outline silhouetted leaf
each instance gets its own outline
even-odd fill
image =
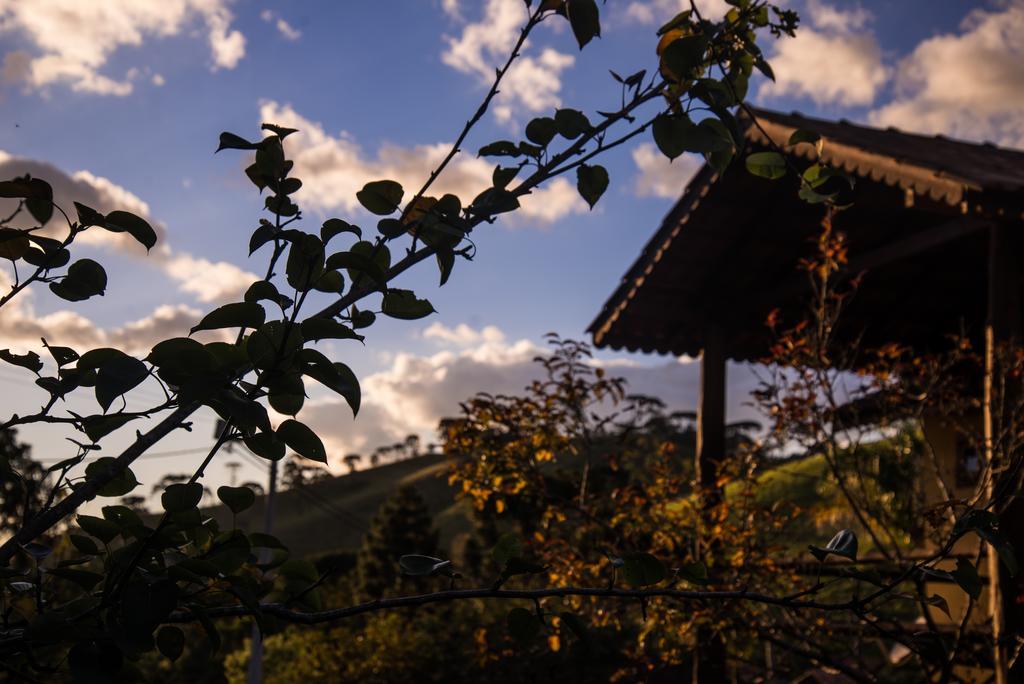
[[[332,218],[324,222],[321,228],[321,239],[325,245],[334,237],[342,233],[352,233],[361,238],[361,230],[358,226],[336,218]]]
[[[262,306],[254,302],[239,302],[223,305],[208,314],[189,332],[193,333],[204,330],[210,330],[224,328],[259,328],[264,322],[266,313]]]
[[[219,144],[216,152],[226,149],[254,150],[259,148],[259,143],[252,143],[237,135],[229,132],[221,132],[219,140]]]
[[[276,434],[279,439],[300,455],[306,458],[323,463],[327,462],[326,452],[323,444],[319,437],[309,428],[304,424],[292,419],[287,419],[277,428]]]
[[[427,316],[436,311],[428,300],[417,298],[412,291],[400,289],[389,289],[384,295],[382,303],[382,313],[390,317],[405,320],[416,320]]]
[[[506,619],[506,624],[510,635],[518,642],[523,644],[527,644],[533,641],[539,633],[541,626],[540,620],[534,612],[520,607],[512,608],[507,614]]]
[[[172,661],[176,661],[184,652],[185,638],[184,632],[178,627],[171,625],[164,625],[157,631],[156,638],[156,644],[161,654]]]
[[[609,177],[605,167],[598,165],[588,165],[584,164],[577,167],[577,188],[580,194],[592,209],[608,187]]]
[[[556,111],[554,119],[558,133],[569,140],[577,138],[581,135],[590,131],[592,127],[586,116],[580,111],[573,109],[560,109]]]
[[[95,295],[100,295],[104,293],[107,283],[106,273],[101,265],[90,259],[81,259],[70,265],[66,276],[59,282],[49,282],[49,289],[60,298],[70,301],[83,301]]]
[[[157,243],[157,234],[147,221],[127,211],[114,211],[106,214],[104,227],[111,232],[128,232],[149,251]]]
[[[375,214],[386,215],[393,213],[399,208],[404,195],[404,190],[400,184],[391,180],[383,180],[367,183],[357,194],[357,198],[364,208]]]
[[[17,354],[6,349],[0,350],[0,358],[10,364],[27,369],[37,374],[43,367],[43,363],[40,357],[37,353],[31,351],[24,354]]]
[[[566,13],[575,37],[581,50],[595,37],[600,37],[600,28],[599,11],[595,0],[567,0],[565,4]]]
[[[634,553],[623,556],[624,563],[622,573],[626,582],[634,586],[647,586],[656,584],[666,579],[666,570],[661,561],[649,553]]]
[[[242,486],[240,487],[222,486],[217,489],[217,496],[233,513],[237,514],[251,507],[255,501],[255,495],[253,491],[247,487]]]
[[[101,487],[98,491],[99,496],[108,497],[119,497],[128,494],[139,484],[134,474],[130,468],[125,467],[111,480]],[[115,464],[116,459],[112,457],[102,457],[88,464],[85,470],[86,479],[91,481],[107,471],[107,469]],[[117,416],[109,416],[113,418]]]
[[[98,369],[95,390],[96,399],[105,412],[109,409],[112,402],[144,381],[150,372],[144,363],[133,357],[122,354],[103,363]]]
[[[169,485],[161,495],[161,503],[164,510],[169,513],[177,513],[197,507],[202,498],[203,492],[203,486],[197,482],[192,483],[177,483]]]

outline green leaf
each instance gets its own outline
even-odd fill
[[[708,583],[708,572],[706,566],[701,562],[696,561],[685,563],[676,570],[676,577],[692,584],[700,585],[704,585]]]
[[[382,313],[393,318],[405,320],[416,320],[427,316],[436,311],[427,299],[418,299],[412,291],[400,289],[389,289],[384,295],[382,303]]]
[[[37,375],[44,365],[40,357],[37,353],[31,351],[24,354],[16,354],[7,349],[0,350],[0,359],[16,366],[28,369]]]
[[[179,513],[197,507],[203,495],[203,486],[197,482],[191,483],[177,483],[169,485],[161,495],[161,503],[164,510],[169,513]]]
[[[681,37],[673,41],[662,51],[661,56],[662,63],[676,80],[685,81],[699,76],[704,62],[704,58],[708,45],[707,39],[700,33]]]
[[[598,165],[589,166],[584,164],[577,167],[577,188],[580,194],[592,210],[609,185],[609,177],[605,167]]]
[[[177,660],[184,652],[185,640],[184,632],[178,627],[173,625],[165,625],[160,627],[156,634],[156,645],[161,654],[173,662]]]
[[[983,583],[974,565],[964,558],[957,558],[957,568],[950,574],[959,586],[974,600],[978,600],[983,587]]]
[[[577,138],[581,135],[590,131],[592,127],[586,116],[580,111],[573,109],[560,109],[556,111],[554,119],[558,133],[564,137],[571,140]]]
[[[507,614],[506,619],[506,624],[510,635],[518,642],[522,644],[527,644],[533,641],[537,636],[541,628],[540,620],[534,612],[520,607],[512,608]]]
[[[301,456],[322,463],[327,463],[327,455],[323,444],[319,437],[309,428],[304,424],[292,419],[287,419],[276,430],[277,437]]]
[[[527,138],[534,143],[543,147],[548,145],[558,131],[555,121],[552,117],[539,117],[532,120],[526,125],[525,132]],[[519,168],[516,168],[517,173]]]
[[[229,132],[221,132],[219,140],[219,145],[216,152],[226,149],[254,150],[259,148],[260,144],[250,142],[239,136]]]
[[[847,529],[843,529],[836,534],[828,543],[824,548],[812,545],[808,547],[811,552],[819,562],[823,562],[830,555],[837,555],[856,562],[858,546],[858,541],[855,533],[851,530]]]
[[[104,227],[111,232],[128,232],[149,251],[158,242],[156,233],[149,223],[140,217],[126,211],[114,211],[107,214],[105,218]]]
[[[369,211],[378,215],[388,215],[394,213],[399,207],[404,195],[404,190],[400,184],[391,180],[383,180],[367,183],[357,194],[357,200]]]
[[[696,127],[687,116],[674,116],[660,115],[654,121],[652,128],[653,138],[660,151],[671,160],[676,158],[686,151],[691,150],[697,147],[699,134]]]
[[[624,563],[622,570],[623,578],[630,584],[634,586],[648,586],[656,584],[666,579],[666,570],[661,561],[651,554],[642,552],[627,555],[623,557]]]
[[[515,558],[520,558],[523,554],[522,540],[519,536],[513,533],[504,533],[498,540],[496,544],[491,551],[491,557],[500,568],[506,567],[509,561]]]
[[[753,175],[773,180],[781,178],[785,176],[787,170],[785,158],[780,153],[768,151],[749,154],[746,159],[746,168]]]
[[[595,37],[599,37],[601,31],[598,6],[594,0],[567,0],[565,5],[566,13],[575,37],[581,50]]]
[[[129,467],[125,467],[110,481],[101,487],[98,492],[98,496],[109,497],[119,497],[128,494],[139,484],[134,474]],[[112,457],[102,457],[88,464],[85,470],[86,480],[94,480],[106,472],[110,467],[116,465],[116,459]]]
[[[95,394],[97,401],[106,413],[112,402],[140,384],[148,377],[149,371],[144,363],[133,357],[123,354],[104,362],[98,369],[95,388]]]
[[[803,129],[796,129],[791,135],[788,141],[787,145],[790,146],[802,143],[816,144],[820,141],[821,137],[818,133]]]
[[[255,302],[238,302],[224,305],[207,314],[189,333],[193,334],[198,331],[225,328],[259,328],[264,322],[266,313],[263,307]]]
[[[439,574],[450,574],[452,562],[450,561],[423,555],[408,554],[400,557],[399,564],[404,574],[411,576],[429,576]]]
[[[78,515],[76,521],[83,531],[105,544],[111,542],[120,532],[119,527],[114,523],[103,518],[86,515]]]
[[[238,514],[251,507],[255,501],[255,495],[253,491],[247,487],[242,486],[240,487],[222,486],[217,489],[217,496],[233,513]]]
[[[59,282],[53,282],[49,283],[50,290],[59,297],[68,301],[83,301],[95,295],[103,295],[107,284],[107,276],[102,266],[98,263],[90,259],[81,259],[70,265],[66,276]]]

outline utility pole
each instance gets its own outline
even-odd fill
[[[258,626],[254,619],[251,630],[251,638],[250,659],[247,672],[247,684],[261,684],[263,678],[262,673],[262,663],[263,651],[261,634]],[[274,503],[276,491],[277,475],[277,461],[270,461],[268,472],[268,485],[266,499],[264,526],[263,532],[271,535],[273,527]],[[266,556],[271,552],[263,548],[261,562],[269,560]]]
[[[237,482],[237,473],[241,466],[241,462],[235,461],[224,464],[230,473],[230,486],[235,487]]]

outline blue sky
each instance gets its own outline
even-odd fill
[[[32,348],[42,325],[52,341],[87,347],[114,343],[141,354],[159,338],[182,333],[207,310],[234,297],[263,266],[260,254],[248,261],[245,248],[263,203],[243,175],[240,154],[212,154],[222,129],[257,138],[260,118],[303,129],[288,141],[305,188],[299,196],[309,230],[331,215],[373,225],[354,201],[354,189],[375,178],[396,177],[410,189],[455,136],[486,90],[485,82],[523,20],[522,0],[389,0],[385,2],[232,2],[228,0],[81,0],[77,2],[0,0],[0,112],[0,176],[30,171],[53,182],[60,197],[137,211],[163,227],[162,247],[147,257],[121,241],[96,241],[79,253],[101,259],[112,276],[107,296],[76,307],[77,317],[45,290],[0,313],[0,346]],[[431,299],[439,315],[414,323],[385,321],[372,328],[365,348],[356,344],[329,349],[365,379],[366,409],[354,425],[331,398],[316,394],[307,420],[325,432],[331,452],[364,451],[413,431],[428,437],[433,424],[475,390],[517,390],[531,375],[530,363],[548,330],[579,338],[700,162],[686,157],[669,166],[645,138],[606,157],[613,185],[594,211],[588,211],[566,182],[525,204],[522,215],[476,231],[477,260],[459,264],[449,284],[439,291],[433,266],[411,274],[402,284]],[[750,98],[762,106],[1024,147],[1024,4],[1018,1],[791,1],[805,21],[797,38],[767,45],[779,82],[753,84]],[[611,108],[619,96],[607,68],[626,73],[653,66],[654,30],[679,9],[679,0],[610,1],[603,7],[604,35],[580,53],[563,21],[538,31],[520,68],[466,147],[447,186],[469,197],[484,186],[491,166],[474,159],[473,151],[491,139],[514,136],[529,119],[563,105],[589,110]],[[693,407],[696,367],[676,360],[601,353],[641,390],[666,396],[681,409]],[[34,391],[16,368],[0,368],[0,413],[17,411]],[[205,416],[192,434],[179,434],[156,450],[196,449],[209,440],[213,420]],[[147,460],[136,469],[150,483],[163,471],[186,471],[198,456]],[[54,431],[24,430],[41,459],[67,455]],[[742,368],[732,373],[737,408],[753,380]],[[722,12],[722,0],[701,2],[708,15]],[[212,485],[227,477],[218,467]]]

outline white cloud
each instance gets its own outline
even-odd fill
[[[424,338],[435,340],[440,344],[444,345],[465,346],[476,345],[484,342],[498,344],[504,342],[505,336],[503,332],[495,326],[491,325],[486,326],[479,331],[463,323],[451,328],[439,322],[434,322],[425,329],[422,334]]]
[[[625,21],[649,25],[654,24],[660,25],[672,19],[677,13],[690,8],[690,0],[635,0],[626,4],[621,16]],[[731,7],[725,0],[699,0],[696,5],[703,18],[713,21],[720,20]]]
[[[278,31],[286,40],[295,41],[301,37],[302,32],[289,24],[284,18],[280,17],[272,10],[266,9],[260,13],[261,19],[268,23],[272,23]]]
[[[329,454],[338,455],[353,452],[366,453],[376,447],[399,441],[409,434],[416,434],[429,441],[435,438],[437,423],[441,418],[458,415],[459,403],[481,392],[518,394],[544,371],[532,359],[549,351],[543,346],[528,340],[509,342],[501,331],[491,325],[479,331],[463,324],[451,328],[435,323],[422,332],[424,336],[447,345],[446,349],[430,355],[396,354],[387,369],[361,378],[363,402],[359,417],[355,421],[342,401],[330,398],[311,401],[299,416],[324,438]],[[648,363],[613,359],[595,362],[628,380],[628,392],[660,397],[672,410],[694,410],[698,396],[699,365],[670,359]],[[756,382],[748,368],[731,365],[729,379],[729,419],[751,418],[752,410],[743,406]]]
[[[195,295],[198,301],[206,303],[236,300],[258,276],[227,262],[198,258],[184,252],[175,252],[168,246],[166,227],[152,217],[149,205],[130,191],[106,178],[84,170],[69,174],[48,163],[10,156],[0,150],[0,180],[27,174],[45,180],[53,187],[55,203],[68,211],[74,221],[73,201],[80,202],[104,214],[114,210],[126,210],[142,217],[152,225],[158,236],[157,246],[147,255],[144,247],[126,233],[114,233],[98,228],[92,228],[82,233],[76,240],[81,243],[114,250],[135,257],[145,258],[179,283],[181,291]],[[59,213],[47,226],[47,233],[62,238],[67,232]],[[22,228],[32,227],[35,223],[26,213],[11,226]],[[12,200],[0,200],[0,214],[9,214]]]
[[[190,28],[198,21],[205,23],[212,59],[212,68],[234,68],[245,53],[245,39],[240,31],[231,29],[232,15],[225,0],[0,0],[0,32],[15,33],[28,39],[39,53],[33,56],[23,52],[9,52],[4,57],[5,80],[21,80],[30,89],[37,90],[63,82],[76,91],[105,95],[125,96],[133,91],[133,70],[119,78],[100,73],[112,54],[123,46],[140,47],[148,37],[164,38],[176,35]]]
[[[327,133],[321,124],[304,118],[290,106],[271,101],[263,103],[260,113],[261,121],[297,128],[300,132],[286,139],[289,154],[295,162],[295,175],[304,182],[296,197],[305,208],[323,212],[342,210],[350,212],[360,208],[355,194],[368,181],[387,178],[400,182],[408,193],[419,187],[448,152],[451,144],[441,143],[408,147],[386,144],[380,147],[375,158],[367,156],[361,146],[344,133],[334,136]],[[570,213],[582,213],[586,207],[568,180],[560,178],[523,199],[519,216],[542,223],[550,223]],[[463,154],[455,159],[433,187],[432,192],[439,195],[448,192],[458,195],[467,203],[483,190],[491,186],[492,164],[485,160]]]
[[[685,154],[671,161],[662,154],[653,143],[642,143],[633,150],[632,156],[639,173],[635,181],[635,193],[641,197],[657,197],[678,199],[687,183],[700,168],[704,161],[692,154]]]
[[[444,13],[456,19],[461,19],[460,5],[459,0],[442,0],[442,8]]]
[[[810,23],[819,29],[835,31],[843,33],[864,29],[873,18],[871,13],[866,9],[860,6],[848,6],[843,9],[831,6],[819,0],[808,0],[807,7]]]
[[[529,15],[525,4],[514,0],[487,0],[481,20],[465,25],[459,38],[448,38],[448,47],[442,54],[442,61],[458,71],[476,76],[482,85],[489,86],[493,81],[496,68],[502,65],[513,47]],[[560,107],[561,73],[574,64],[575,57],[546,47],[538,56],[524,54],[518,58],[505,76],[493,110],[499,121],[510,121],[519,109],[531,114]]]
[[[184,305],[161,305],[146,317],[109,329],[102,328],[86,317],[71,310],[60,310],[41,316],[37,314],[33,305],[34,292],[28,288],[0,309],[0,347],[19,351],[32,350],[38,352],[41,346],[40,338],[45,337],[49,344],[68,346],[80,351],[101,346],[112,346],[128,353],[146,354],[156,342],[172,337],[187,335],[190,328],[203,316],[200,310]],[[6,292],[10,286],[9,276],[0,270],[0,288]],[[205,335],[206,339],[224,339],[223,330],[211,335]]]
[[[211,303],[237,301],[251,284],[261,277],[225,261],[212,262],[204,258],[198,258],[186,253],[179,253],[168,258],[163,265],[166,274],[179,282],[181,290],[195,295],[200,302]]]
[[[896,73],[896,98],[871,113],[868,120],[877,125],[890,125],[912,130],[977,140],[988,139],[1010,146],[1024,147],[1024,2],[1016,0],[996,11],[974,10],[962,21],[960,34],[942,34],[923,41],[898,65]]]
[[[160,87],[166,84],[165,78],[161,74],[157,73],[152,76],[151,81],[155,86]]]
[[[769,59],[776,77],[776,82],[767,81],[758,91],[759,98],[789,96],[806,97],[818,104],[839,104],[845,106],[870,105],[889,77],[890,70],[883,64],[881,51],[874,34],[862,30],[871,18],[870,14],[860,6],[841,10],[827,5],[819,1],[811,0],[808,5],[810,25],[799,27],[795,38],[783,38],[778,41]]]

